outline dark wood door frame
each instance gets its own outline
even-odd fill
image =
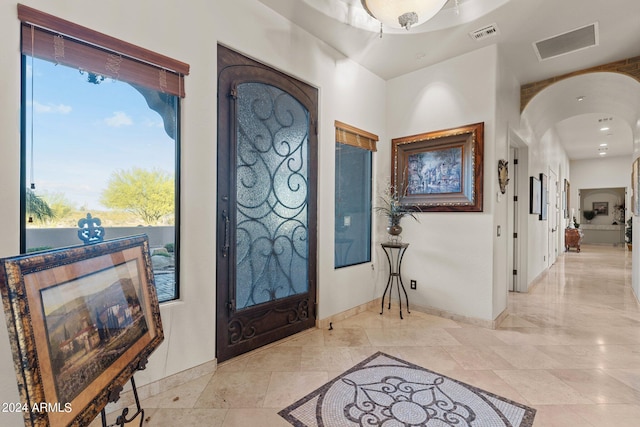
[[[315,326],[316,311],[317,241],[317,114],[318,94],[317,89],[218,44],[218,108],[217,215],[216,331],[217,359],[222,361],[298,332]],[[296,295],[236,312],[234,294],[236,255],[234,247],[236,241],[235,226],[235,205],[236,189],[234,179],[236,159],[235,143],[236,127],[235,103],[236,89],[239,84],[247,82],[268,84],[280,88],[298,100],[309,111],[308,156],[308,203],[307,207],[308,229],[308,293]]]

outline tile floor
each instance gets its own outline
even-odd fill
[[[309,330],[269,347],[220,364],[216,372],[144,401],[146,426],[186,427],[193,426],[231,427],[236,426],[285,427],[290,425],[278,416],[277,412],[375,352],[382,351],[519,402],[535,407],[537,411],[534,427],[564,426],[635,427],[640,426],[640,308],[630,289],[631,255],[621,247],[584,245],[581,253],[564,253],[529,294],[511,294],[509,298],[509,315],[496,330],[484,329],[414,311],[401,321],[394,310],[382,316],[376,311],[367,312],[334,324],[334,330]]]

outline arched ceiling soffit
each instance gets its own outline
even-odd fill
[[[637,56],[586,69],[581,70],[571,73],[557,76],[540,81],[535,82],[522,85],[520,90],[521,106],[521,111],[523,111],[531,99],[535,97],[540,92],[549,86],[553,84],[568,78],[574,77],[578,75],[601,72],[612,72],[626,75],[640,82],[640,56]]]
[[[640,111],[640,82],[633,78],[619,73],[609,72],[595,72],[567,78],[551,85],[542,90],[530,100],[522,112],[521,117],[521,130],[532,132],[539,138],[558,123],[571,117],[590,114],[600,114],[614,116],[625,121],[633,130],[636,126]],[[581,101],[577,100],[582,97]]]

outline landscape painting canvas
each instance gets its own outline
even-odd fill
[[[46,401],[47,409],[23,411],[25,426],[88,426],[108,403],[117,400],[123,387],[137,370],[144,368],[150,355],[164,339],[149,251],[148,237],[140,235],[92,244],[17,256],[0,260],[0,287],[21,401],[24,407],[32,408]]]
[[[462,191],[461,171],[462,165],[462,147],[455,147],[439,150],[432,150],[410,155],[408,158],[408,181],[407,194],[434,194],[457,193]]]
[[[136,261],[130,261],[41,291],[52,371],[58,397],[61,402],[70,402],[129,348],[149,330],[140,303],[140,284]]]

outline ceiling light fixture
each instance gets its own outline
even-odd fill
[[[403,28],[408,30],[413,26],[420,25],[427,21],[437,14],[447,2],[447,0],[361,0],[362,5],[368,14],[385,25],[392,28]]]
[[[601,126],[600,131],[606,131],[610,129],[609,127],[602,127]]]
[[[606,147],[609,145],[606,143],[602,143],[601,142],[600,147]]]

